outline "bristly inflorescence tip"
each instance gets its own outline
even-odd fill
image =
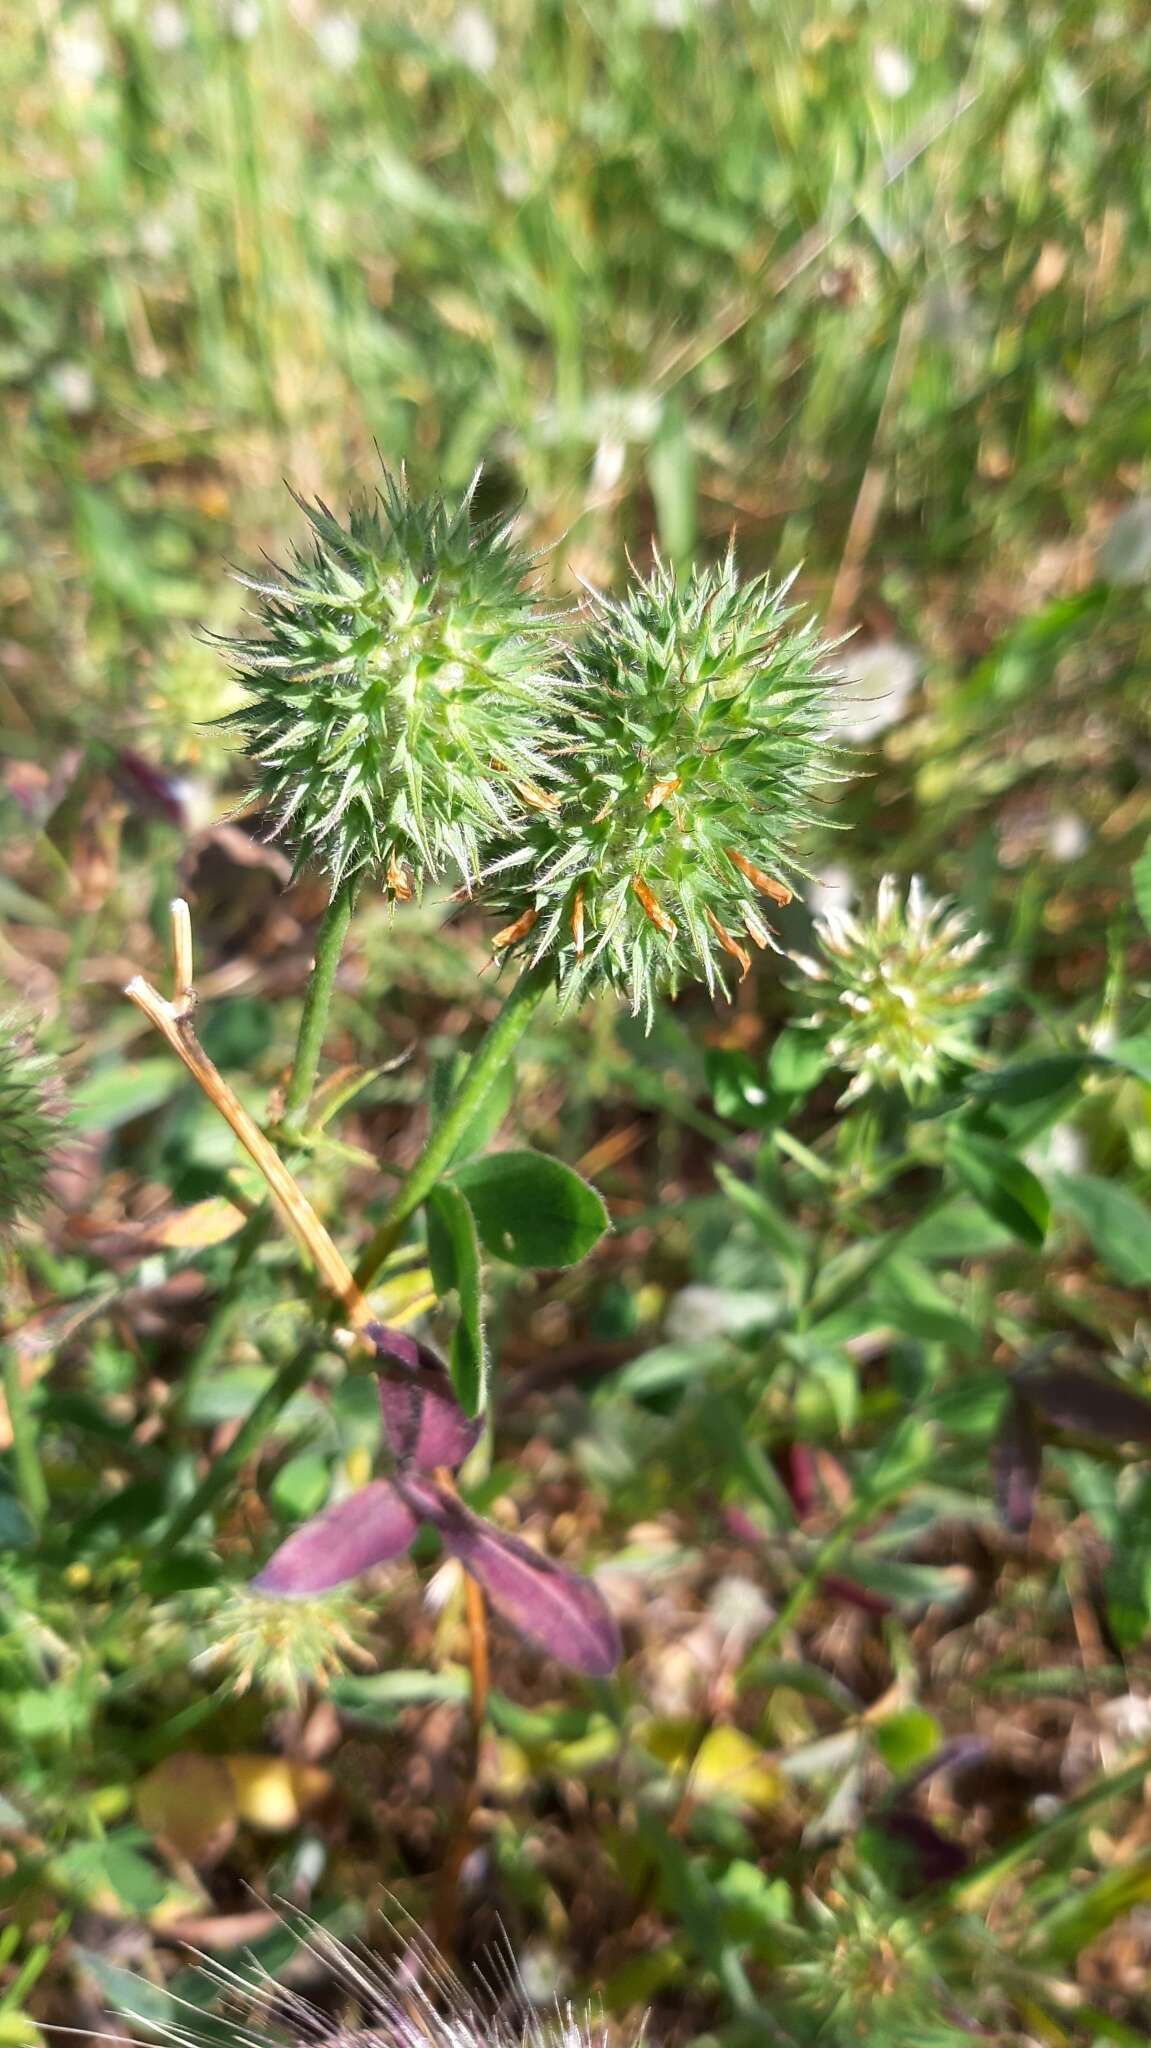
[[[721,562],[680,579],[662,560],[621,599],[591,594],[586,629],[570,657],[573,688],[561,703],[552,753],[565,776],[560,803],[528,814],[487,864],[485,893],[507,920],[495,941],[498,951],[553,961],[560,988],[578,992],[600,979],[628,994],[636,1012],[651,1016],[654,995],[699,978],[713,991],[748,973],[752,948],[773,947],[770,911],[790,901],[799,838],[821,819],[819,790],[842,774],[842,755],[832,740],[833,650],[788,601],[790,580],[774,586],[765,576],[741,583],[731,548]]]
[[[271,829],[289,846],[297,869],[313,863],[327,870],[334,883],[369,875],[397,900],[449,872],[474,885],[485,845],[496,833],[512,831],[527,808],[545,801],[558,773],[545,746],[560,692],[552,623],[532,602],[529,559],[514,541],[512,521],[478,519],[473,509],[478,475],[457,502],[413,495],[404,476],[385,473],[379,490],[352,506],[345,524],[323,503],[298,501],[312,529],[312,544],[264,576],[239,578],[259,601],[253,632],[222,643],[250,698],[228,721],[243,732]]]

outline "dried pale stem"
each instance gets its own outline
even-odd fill
[[[228,1125],[256,1165],[285,1224],[353,1326],[362,1327],[372,1315],[350,1269],[286,1165],[198,1043],[191,1021],[195,999],[187,982],[180,979],[191,967],[191,944],[186,904],[173,905],[173,948],[177,965],[178,1001],[168,1002],[142,977],[133,978],[124,992],[154,1025]]]

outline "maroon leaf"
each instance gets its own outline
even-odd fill
[[[813,1512],[818,1503],[815,1461],[809,1445],[792,1442],[780,1446],[773,1452],[773,1463],[787,1491],[797,1518],[801,1523]]]
[[[454,1395],[447,1370],[434,1352],[404,1332],[379,1324],[370,1324],[365,1331],[375,1345],[380,1362],[379,1389],[385,1431],[398,1466],[430,1472],[441,1467],[457,1471],[476,1444],[483,1427],[482,1416],[469,1420]]]
[[[1131,1392],[1117,1380],[1069,1367],[1033,1369],[1017,1375],[1015,1383],[1020,1393],[1044,1419],[1060,1429],[1086,1434],[1117,1443],[1134,1442],[1151,1445],[1151,1402]]]
[[[416,1533],[417,1517],[391,1483],[377,1479],[308,1521],[281,1545],[258,1576],[251,1583],[255,1590],[273,1595],[299,1597],[322,1592],[406,1551]]]
[[[861,1586],[857,1581],[836,1573],[823,1575],[820,1581],[820,1590],[826,1596],[864,1613],[879,1617],[885,1616],[893,1612],[893,1603],[885,1597]]]
[[[171,823],[182,826],[187,822],[184,793],[179,779],[132,750],[121,749],[115,758],[114,771],[116,779],[127,798],[140,810],[164,817]]]
[[[1031,1407],[1018,1390],[1014,1388],[1008,1401],[992,1452],[992,1463],[996,1499],[1002,1519],[1009,1531],[1024,1535],[1030,1527],[1041,1470],[1042,1446]]]
[[[969,1867],[970,1857],[962,1845],[943,1835],[930,1820],[910,1808],[895,1806],[877,1816],[872,1824],[886,1839],[894,1854],[896,1865],[894,1874],[898,1890],[904,1896],[912,1896],[939,1883],[954,1880]]]
[[[619,1662],[621,1647],[616,1624],[597,1586],[540,1555],[523,1542],[486,1523],[441,1488],[410,1477],[402,1482],[405,1497],[416,1512],[435,1525],[445,1546],[484,1589],[495,1608],[524,1637],[566,1665],[590,1676],[607,1676]]]
[[[739,1542],[755,1547],[761,1547],[765,1539],[765,1532],[745,1511],[736,1506],[727,1506],[722,1509],[722,1519],[730,1534]]]

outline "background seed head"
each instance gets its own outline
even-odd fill
[[[819,816],[817,790],[838,772],[829,737],[834,679],[814,621],[799,620],[782,587],[761,578],[741,584],[731,551],[722,563],[694,573],[681,584],[662,562],[621,601],[593,596],[588,628],[572,660],[574,692],[563,710],[555,751],[565,777],[557,802],[531,813],[516,843],[502,849],[489,867],[496,909],[508,920],[496,948],[554,960],[559,983],[576,991],[597,977],[620,989],[649,1017],[654,994],[700,978],[713,990],[748,972],[751,948],[774,944],[767,919],[773,904],[788,901],[798,838]]]
[[[405,479],[386,476],[375,496],[352,507],[345,526],[322,503],[303,505],[314,543],[264,579],[241,578],[260,600],[257,632],[224,644],[251,700],[227,721],[242,730],[274,833],[289,844],[297,869],[317,862],[338,882],[361,873],[375,877],[393,897],[404,897],[447,870],[458,871],[469,885],[479,871],[481,843],[510,828],[550,772],[541,747],[556,696],[549,625],[535,611],[525,581],[531,564],[513,543],[507,523],[475,521],[471,508],[476,479],[457,505],[411,496]]]
[[[0,1012],[0,1238],[33,1214],[43,1200],[45,1179],[66,1113],[66,1099],[56,1057],[37,1048],[32,1027],[16,1014]]]
[[[944,899],[932,899],[914,877],[905,894],[892,876],[881,881],[871,919],[836,909],[816,921],[819,957],[795,956],[805,978],[803,993],[810,1007],[810,1023],[824,1034],[829,1059],[853,1077],[840,1101],[847,1104],[874,1088],[900,1088],[910,1097],[923,1096],[937,1087],[950,1062],[969,1064],[978,1057],[977,1033],[998,982],[975,964],[986,943],[983,934],[971,932],[967,916]]]
[[[371,1614],[347,1594],[337,1592],[298,1601],[275,1601],[243,1588],[232,1588],[222,1597],[215,1591],[202,1595],[192,1606],[208,1645],[194,1657],[194,1666],[228,1681],[237,1696],[253,1688],[276,1702],[298,1707],[312,1688],[321,1690],[350,1667],[370,1667],[374,1661],[363,1640]]]

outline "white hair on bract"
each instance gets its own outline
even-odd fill
[[[490,1976],[481,1980],[481,1999],[475,2000],[426,1934],[412,1921],[395,1930],[404,1944],[396,1962],[377,1956],[362,1941],[342,1939],[294,1907],[282,1913],[283,1922],[298,1936],[298,1958],[310,1957],[347,1998],[355,2016],[341,2022],[248,1954],[244,1968],[234,1969],[197,1949],[189,1952],[219,1993],[220,2007],[210,2016],[196,2004],[169,1991],[166,1998],[188,2017],[161,2020],[149,2012],[120,2008],[123,2019],[172,2048],[215,2048],[222,2024],[233,2048],[613,2048],[605,2025],[588,2011],[557,2001],[544,2010],[531,2005],[509,1947],[495,1957]],[[643,2026],[618,2043],[618,2048],[651,2048]],[[125,2037],[90,2034],[87,2038],[122,2042],[122,2048],[133,2048]],[[52,2027],[53,2033],[78,2033],[85,2030]]]

